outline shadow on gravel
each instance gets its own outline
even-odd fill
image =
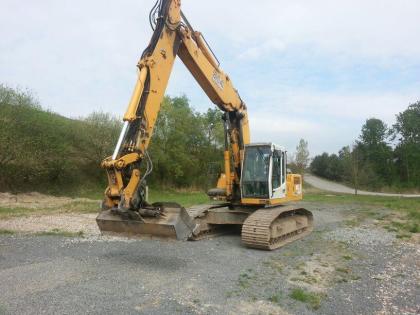
[[[145,254],[141,252],[137,252],[121,250],[115,251],[110,251],[102,256],[104,260],[110,260],[119,264],[126,266],[130,264],[136,267],[141,267],[141,266],[149,268],[167,271],[171,271],[178,270],[186,266],[187,262],[186,260],[179,258],[175,256],[166,256],[159,253],[155,255]]]

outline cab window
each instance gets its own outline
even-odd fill
[[[269,164],[271,153],[271,148],[268,146],[256,146],[254,147],[247,147],[245,150],[245,156],[243,169],[242,188],[242,193],[243,197],[248,198],[266,198],[269,196],[268,189],[268,184]]]
[[[278,151],[274,151],[273,153],[272,166],[272,188],[273,190],[279,188],[281,184],[281,171],[282,167],[281,160],[281,153]]]
[[[281,162],[282,166],[280,167],[282,167],[282,171],[281,182],[282,184],[285,183],[286,171],[286,159],[287,157],[285,152],[281,152],[282,157]]]

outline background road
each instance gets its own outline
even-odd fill
[[[341,184],[317,177],[311,174],[305,174],[304,179],[305,181],[314,187],[322,190],[339,193],[354,194],[354,189]],[[357,193],[361,195],[383,196],[396,197],[420,197],[420,194],[399,194],[385,193],[373,192],[358,190]]]

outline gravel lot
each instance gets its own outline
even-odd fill
[[[136,314],[420,314],[420,282],[419,275],[420,249],[418,244],[404,243],[395,239],[394,235],[376,226],[373,221],[364,221],[360,226],[350,227],[345,222],[353,216],[354,206],[349,205],[331,206],[312,203],[302,203],[315,215],[316,229],[310,236],[274,252],[247,249],[241,246],[239,235],[229,235],[196,242],[185,242],[150,240],[127,240],[115,238],[106,238],[91,234],[83,238],[73,238],[57,236],[0,235],[0,314],[102,314],[113,313]],[[320,298],[320,305],[313,305],[295,300],[289,296],[294,288],[302,288]]]

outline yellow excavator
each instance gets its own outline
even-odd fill
[[[187,240],[196,240],[225,232],[230,227],[241,227],[241,242],[248,247],[272,250],[311,233],[313,226],[313,217],[310,211],[292,204],[302,198],[302,176],[288,173],[286,151],[272,143],[250,143],[250,135],[247,108],[227,74],[222,71],[219,61],[201,33],[194,30],[181,10],[181,0],[158,0],[150,12],[149,19],[154,32],[138,63],[138,78],[124,118],[124,124],[113,155],[105,159],[101,165],[107,171],[108,183],[101,211],[96,219],[101,232],[105,234],[119,234],[131,236],[146,236]],[[161,202],[150,204],[147,200],[146,178],[152,171],[152,161],[148,153],[148,147],[176,56],[179,57],[211,100],[223,113],[224,135],[224,172],[218,177],[217,188],[209,190],[208,195],[217,202],[185,208],[175,203]]]

